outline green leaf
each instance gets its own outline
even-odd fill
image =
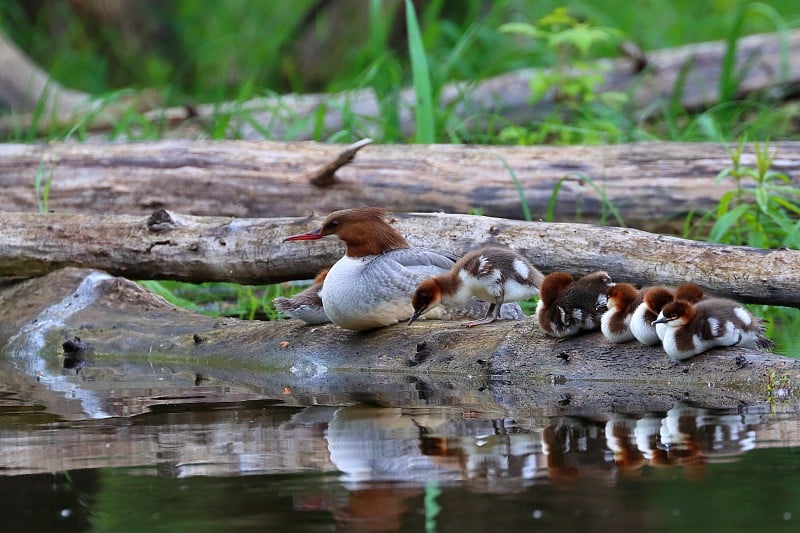
[[[416,126],[416,143],[431,144],[436,141],[435,128],[435,118],[429,68],[422,38],[412,0],[405,0],[409,51],[411,60],[413,84],[416,98],[415,112]]]
[[[723,242],[723,238],[727,235],[732,225],[736,223],[742,216],[750,210],[750,205],[743,204],[738,206],[719,217],[712,227],[709,237],[709,240],[715,242]]]

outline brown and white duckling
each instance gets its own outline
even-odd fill
[[[301,292],[291,297],[277,297],[272,300],[273,306],[276,310],[287,316],[300,319],[307,323],[312,325],[331,322],[324,310],[321,297],[319,293],[322,288],[324,280],[328,273],[328,269],[324,269],[316,275],[312,284]]]
[[[540,289],[541,295],[536,311],[536,319],[539,326],[546,334],[557,337],[573,336],[583,330],[597,329],[600,324],[600,318],[607,302],[607,289],[614,284],[607,272],[598,271],[584,276],[576,280],[569,274],[562,272],[554,272],[545,277]]]
[[[702,300],[704,296],[703,289],[694,283],[683,283],[674,289],[663,287],[646,287],[639,291],[641,302],[634,312],[629,323],[630,330],[636,340],[643,344],[650,345],[659,344],[661,340],[658,331],[664,326],[653,325],[660,311],[666,304],[678,299],[693,303]]]
[[[544,276],[525,258],[511,249],[497,246],[486,246],[469,252],[459,259],[449,272],[425,279],[418,286],[412,297],[414,312],[407,324],[412,323],[422,315],[440,304],[463,305],[473,296],[490,304],[484,318],[463,323],[466,328],[490,323],[500,318],[501,307],[504,302],[513,302],[525,300],[538,295]]]
[[[601,331],[606,339],[615,343],[621,343],[633,340],[634,336],[629,327],[634,313],[641,302],[640,292],[632,285],[628,283],[616,283],[607,290],[607,310],[601,315]]]
[[[757,349],[771,349],[774,343],[765,337],[762,322],[740,303],[725,299],[708,299],[693,304],[682,300],[666,303],[654,323],[666,325],[662,341],[665,352],[675,361],[684,360],[715,347],[722,346],[738,346]]]

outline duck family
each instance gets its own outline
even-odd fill
[[[330,321],[346,330],[363,331],[403,322],[411,324],[420,319],[469,319],[462,326],[471,327],[489,324],[500,319],[522,320],[526,317],[517,303],[539,295],[534,319],[538,328],[550,337],[563,338],[598,329],[609,342],[618,343],[634,341],[650,345],[661,343],[668,356],[679,362],[717,346],[739,346],[761,349],[772,347],[759,320],[738,302],[706,296],[699,285],[686,283],[676,287],[636,287],[628,283],[615,283],[605,271],[592,272],[577,279],[565,272],[553,272],[545,276],[525,257],[513,249],[497,245],[480,246],[457,259],[426,248],[413,247],[389,223],[387,211],[380,208],[364,207],[337,211],[328,215],[319,227],[287,237],[283,242],[315,240],[333,235],[345,243],[345,253],[334,265],[319,274],[309,288],[291,298],[275,298],[274,305],[278,311],[312,325]]]

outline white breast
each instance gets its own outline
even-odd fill
[[[381,255],[355,259],[345,256],[332,267],[327,276],[320,294],[325,312],[334,324],[344,328],[358,331],[390,325],[409,318],[413,313],[411,297],[419,282],[429,276],[441,273],[445,270],[433,265],[416,265],[408,267],[394,261],[389,253]],[[440,313],[434,308],[427,318],[440,318]]]

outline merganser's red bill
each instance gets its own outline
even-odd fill
[[[303,233],[290,236],[285,238],[283,242],[289,241],[308,240],[316,240],[325,237],[321,234],[322,228],[320,227],[313,230]]]

